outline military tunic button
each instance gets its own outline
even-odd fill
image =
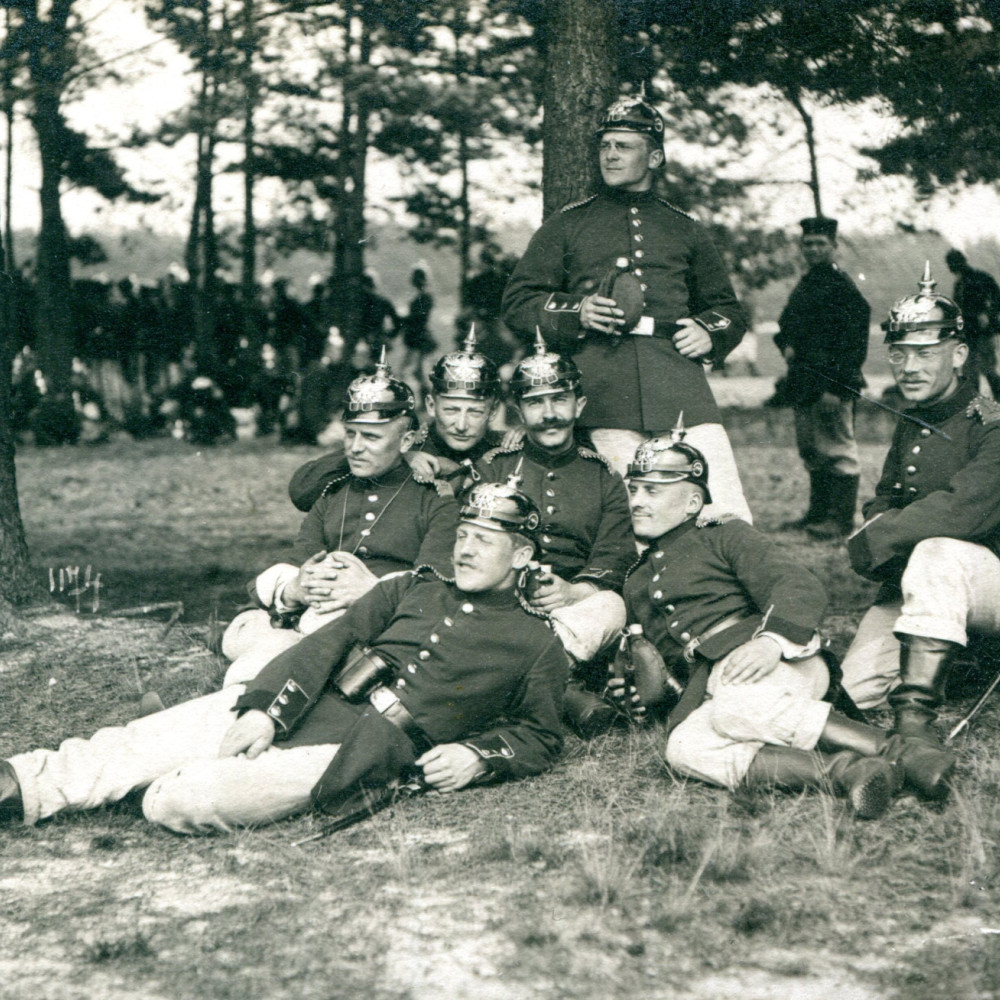
[[[401,689],[405,687],[406,683],[405,679],[399,678],[396,682],[396,687]]]
[[[546,508],[546,512],[550,515],[554,513],[555,509],[556,508],[552,505],[548,505]]]
[[[414,663],[409,663],[406,668],[408,672],[412,674],[416,672],[417,668]]]
[[[281,716],[281,709],[276,706],[272,706],[269,710],[269,714],[276,718]]]
[[[654,554],[654,558],[658,559],[663,557],[663,553],[659,551],[658,551]]]
[[[670,623],[670,628],[674,628],[678,627],[679,623],[679,621],[674,621]]]
[[[642,249],[638,249],[634,252],[634,256],[641,259],[644,255]]]
[[[932,431],[928,428],[922,428],[920,431],[920,435],[923,437],[929,437]]]
[[[419,659],[425,661],[429,659],[431,654],[429,650],[421,649],[418,653]]]
[[[371,533],[370,529],[365,528],[361,530],[359,534],[363,538],[367,538]]]
[[[909,487],[908,489],[908,493],[912,494],[916,494],[918,491],[916,487]]]
[[[437,633],[432,633],[429,638],[431,643],[434,644],[438,643],[441,639]]]
[[[911,465],[907,467],[906,472],[911,475],[917,472],[916,466]]]
[[[551,489],[547,489],[544,494],[549,497],[553,497],[555,496],[555,492]]]
[[[652,596],[656,601],[663,599],[663,592],[660,590],[655,590]]]
[[[654,574],[652,578],[653,582],[657,582],[660,578],[661,574],[658,572]]]
[[[550,535],[544,535],[542,539],[544,545],[545,544],[550,544],[552,540]]]
[[[666,612],[671,613],[675,610],[675,606],[671,604],[667,604],[666,607]]]
[[[638,214],[639,210],[637,206],[632,206],[630,209],[630,213],[634,215]]]
[[[445,617],[443,621],[446,627],[452,627],[454,623],[450,617]]]
[[[685,631],[680,634],[681,641],[688,642],[691,638],[690,632]]]
[[[375,518],[375,514],[369,510],[364,516],[366,521],[373,521]]]
[[[367,556],[371,550],[366,546],[362,546],[357,550],[358,556]],[[361,535],[365,536],[369,533],[363,531]]]
[[[643,270],[640,268],[636,268],[633,273],[637,277],[641,277],[643,274]]]
[[[465,613],[471,613],[474,609],[474,605],[470,602],[466,602],[461,606],[461,610]]]
[[[638,233],[634,234],[634,240],[637,242],[642,242],[643,238],[642,234]]]
[[[378,501],[378,495],[376,494],[372,494],[368,496],[368,501],[372,503],[374,503]]]
[[[633,219],[631,224],[635,227],[637,227],[641,226],[641,220],[639,219]]]
[[[552,471],[548,471],[546,475],[546,478],[550,480],[554,480],[556,478],[556,474]]]
[[[640,286],[641,291],[646,292],[644,291],[648,290],[648,285],[644,283],[641,283]]]
[[[915,454],[919,454],[921,450],[921,449],[920,445],[915,445],[912,449],[912,453]]]

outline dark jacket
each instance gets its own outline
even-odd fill
[[[605,191],[550,216],[536,233],[508,283],[503,302],[503,321],[527,342],[534,338],[537,325],[553,350],[572,353],[583,375],[583,388],[589,400],[579,426],[659,431],[673,426],[681,410],[688,425],[721,420],[701,362],[681,357],[670,339],[679,318],[688,317],[703,321],[714,343],[710,359],[720,363],[742,338],[747,324],[718,253],[702,224],[651,193]],[[629,271],[642,283],[645,300],[643,312],[655,320],[656,336],[611,336],[583,330],[579,320],[582,298],[594,292],[619,257],[628,260]]]
[[[525,612],[513,591],[466,594],[426,569],[379,583],[340,618],[309,635],[270,662],[238,700],[237,711],[277,709],[277,745],[292,746],[339,742],[353,722],[331,680],[348,652],[358,643],[369,645],[394,671],[388,684],[432,743],[460,742],[477,752],[496,777],[517,778],[539,773],[550,766],[562,747],[560,717],[568,660],[561,643],[544,620]],[[304,693],[276,704],[279,693],[295,691],[290,682]],[[359,716],[366,708],[351,709]]]
[[[487,454],[477,467],[484,482],[505,482],[521,461],[522,490],[538,505],[541,515],[538,562],[550,564],[558,575],[572,582],[587,581],[603,589],[620,591],[628,568],[635,558],[627,493],[621,477],[610,470],[605,459],[591,450],[577,446],[563,455],[555,456],[539,448],[526,438],[516,449],[508,451],[497,449]]]
[[[980,543],[1000,555],[1000,404],[976,394],[976,385],[964,379],[952,397],[931,406],[907,409],[897,425],[874,497],[862,507],[866,522],[847,543],[852,566],[860,575],[889,584],[878,597],[886,601],[899,581],[914,545],[930,537],[945,537]]]
[[[793,347],[795,357],[789,362],[786,390],[792,406],[813,404],[825,391],[844,399],[851,399],[863,384],[861,369],[867,354],[869,333],[870,307],[849,277],[835,264],[813,266],[802,278],[793,291],[779,319],[780,332],[773,338],[780,351]]]

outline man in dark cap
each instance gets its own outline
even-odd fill
[[[969,631],[1000,634],[1000,404],[978,395],[976,383],[960,375],[970,352],[964,338],[964,320],[955,302],[935,292],[928,263],[917,293],[896,301],[885,324],[887,351],[894,379],[909,408],[901,413],[874,497],[863,506],[864,524],[847,542],[854,571],[882,584],[873,607],[865,614],[844,662],[844,685],[861,709],[889,703],[895,713],[895,732],[937,744],[934,724],[954,653],[967,644]]]
[[[846,536],[852,530],[861,468],[854,431],[854,401],[863,384],[861,369],[867,353],[870,307],[849,277],[835,263],[837,220],[820,217],[802,219],[801,249],[809,269],[793,291],[781,315],[775,342],[788,363],[787,398],[793,407],[798,451],[810,476],[810,498],[806,514],[784,527],[803,528],[816,539],[832,539]]]
[[[762,534],[737,518],[706,522],[698,517],[709,496],[710,471],[704,455],[676,434],[647,441],[637,451],[627,478],[635,536],[648,547],[624,585],[629,621],[640,624],[675,676],[686,683],[684,694],[668,718],[667,760],[678,772],[726,787],[830,788],[849,799],[858,816],[874,819],[888,808],[893,792],[904,784],[926,798],[947,793],[946,779],[955,760],[948,754],[882,732],[839,713],[823,698],[829,688],[829,663],[820,650],[819,626],[828,598],[813,573],[791,561]]]
[[[961,311],[965,322],[965,338],[971,352],[964,371],[966,377],[976,382],[980,376],[984,377],[994,398],[1000,398],[1000,376],[997,372],[996,338],[1000,333],[1000,288],[990,274],[971,267],[965,255],[957,249],[949,249],[945,258],[948,269],[954,275],[953,298]]]
[[[522,479],[522,488],[540,508],[542,520],[539,536],[539,565],[526,592],[532,608],[551,617],[555,629],[576,662],[586,665],[612,644],[624,624],[624,607],[620,594],[625,573],[636,554],[629,526],[628,504],[623,483],[601,455],[575,441],[575,426],[588,401],[582,390],[580,372],[573,360],[549,351],[539,333],[534,352],[517,364],[508,387],[525,427],[525,438],[516,445],[498,447],[483,457],[476,468],[484,481],[502,481],[515,472]],[[614,712],[581,684],[574,686],[567,698],[567,717],[581,735],[592,736],[614,722]]]
[[[503,307],[504,322],[527,342],[538,327],[557,351],[573,355],[582,373],[591,402],[579,425],[588,429],[595,446],[622,473],[640,441],[673,426],[682,411],[692,437],[713,461],[713,494],[717,508],[750,518],[732,451],[705,374],[712,363],[721,363],[743,336],[747,324],[721,259],[704,228],[693,218],[654,194],[654,177],[663,164],[663,118],[642,99],[620,99],[608,109],[597,132],[599,163],[604,186],[598,193],[549,217],[533,238],[507,286]]]
[[[226,685],[251,679],[272,657],[344,610],[385,576],[429,564],[445,575],[451,575],[450,555],[453,543],[457,510],[453,497],[439,495],[431,483],[417,483],[403,456],[416,437],[415,401],[410,387],[392,376],[384,358],[374,374],[355,379],[347,390],[342,417],[345,431],[346,466],[326,482],[303,522],[295,546],[296,563],[280,563],[262,572],[250,586],[251,596],[262,609],[241,613],[228,627],[222,641],[222,652],[234,661],[226,676]]]
[[[144,787],[143,810],[146,818],[181,833],[200,833],[271,822],[315,807],[346,818],[384,802],[400,780],[412,776],[445,793],[474,783],[539,774],[550,766],[562,746],[559,719],[568,658],[545,621],[524,611],[515,578],[531,559],[540,515],[531,500],[509,484],[487,484],[474,489],[463,509],[454,547],[454,583],[426,568],[380,582],[345,614],[272,661],[253,683],[230,687],[119,727],[102,728],[91,740],[66,740],[58,750],[35,750],[0,762],[0,819],[32,825],[59,812],[96,808]]]

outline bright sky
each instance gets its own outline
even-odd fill
[[[890,178],[858,183],[856,170],[867,162],[855,150],[892,132],[896,124],[873,109],[814,108],[825,213],[840,218],[843,233],[890,231],[899,220],[938,230],[951,242],[964,247],[1000,233],[1000,198],[992,187],[976,187],[955,196],[942,196],[918,210],[905,182]],[[129,82],[119,85],[108,84],[68,109],[70,120],[98,140],[112,144],[135,128],[151,128],[163,117],[186,103],[193,78],[185,74],[186,60],[148,29],[142,15],[128,0],[81,0],[98,52],[119,56],[113,64]],[[185,142],[172,149],[153,147],[119,154],[136,185],[165,193],[163,201],[153,206],[110,205],[92,193],[72,190],[64,197],[64,212],[72,233],[139,227],[182,234],[187,228],[193,182],[193,143]],[[807,176],[806,152],[797,118],[773,99],[756,92],[746,98],[744,109],[755,117],[778,122],[780,132],[763,128],[730,174],[773,182],[756,186],[754,199],[759,211],[777,228],[792,229],[799,218],[812,214],[811,196],[801,180]],[[512,152],[508,157],[474,165],[475,180],[482,195],[482,209],[499,223],[537,225],[541,214],[541,195],[517,189],[516,177],[539,177],[541,164]],[[15,189],[13,219],[15,228],[36,229],[38,222],[38,167],[30,127],[22,119],[15,132]],[[391,163],[372,158],[370,187],[373,219],[384,220],[393,210],[388,199],[404,189],[406,182]],[[219,176],[216,189],[219,225],[240,225],[241,193],[238,176]],[[281,192],[276,185],[260,185],[257,212],[260,219],[268,218]],[[698,152],[687,147],[682,155],[697,160]],[[504,192],[503,199],[489,193]]]

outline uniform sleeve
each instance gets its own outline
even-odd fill
[[[695,232],[690,263],[687,273],[689,315],[700,323],[709,333],[713,346],[710,359],[720,363],[742,340],[747,327],[745,314],[735,294],[723,262],[708,233],[699,227]]]
[[[424,532],[414,567],[428,565],[433,567],[443,576],[450,578],[454,576],[453,561],[458,515],[458,505],[453,496],[441,496],[432,488],[427,488],[423,506]]]
[[[537,325],[551,348],[560,348],[579,339],[584,332],[580,324],[580,312],[583,295],[565,293],[564,244],[564,215],[555,212],[534,235],[509,280],[502,300],[502,316],[504,323],[525,340],[533,339]]]
[[[808,569],[789,560],[771,541],[743,522],[733,521],[726,525],[721,535],[724,555],[739,582],[763,614],[767,631],[778,633],[794,644],[805,645],[810,642],[821,621],[827,605],[827,595],[821,583]]]
[[[866,520],[872,518],[893,506],[892,498],[895,469],[898,461],[897,457],[900,451],[903,426],[901,421],[896,427],[876,488],[874,497],[862,504],[862,514]]]
[[[386,629],[406,591],[413,584],[414,576],[407,574],[381,582],[357,601],[344,615],[304,637],[292,647],[273,658],[247,687],[235,705],[238,712],[255,709],[267,712],[276,723],[276,739],[287,738],[296,728],[322,693],[332,673],[355,643],[372,643]]]
[[[297,560],[301,563],[319,551],[327,549],[324,526],[324,516],[331,499],[327,497],[321,497],[308,512],[301,525],[294,546],[294,552]]]
[[[343,449],[322,456],[301,466],[292,476],[288,488],[289,497],[295,506],[303,512],[308,512],[319,498],[326,485],[332,480],[348,472]]]
[[[636,559],[636,553],[626,489],[620,477],[610,474],[602,477],[602,515],[587,563],[573,578],[572,582],[588,581],[602,588],[620,592],[623,586],[626,572]]]
[[[538,774],[550,767],[562,749],[563,741],[561,724],[562,702],[568,671],[568,658],[558,637],[553,634],[545,647],[532,664],[506,709],[504,723],[462,742],[481,756],[492,777],[515,779]]]
[[[855,286],[846,276],[840,275],[841,293],[836,301],[831,319],[831,370],[828,374],[833,381],[827,385],[827,391],[846,399],[854,396],[852,390],[860,387],[859,374],[867,355],[869,334],[870,306]]]
[[[883,578],[888,567],[908,558],[914,546],[926,538],[941,537],[976,542],[995,534],[1000,530],[1000,424],[985,433],[972,460],[954,475],[947,489],[937,490],[903,507],[884,510],[881,515],[863,526],[847,543],[852,567],[861,575],[875,579]]]

